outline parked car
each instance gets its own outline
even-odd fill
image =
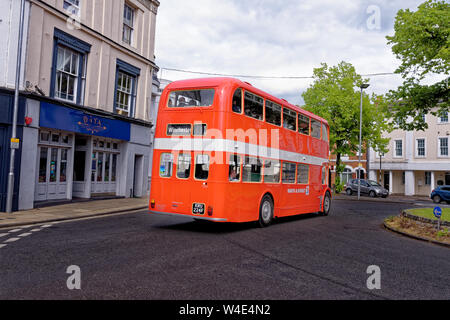
[[[430,196],[434,203],[439,203],[443,201],[445,201],[448,203],[450,203],[450,185],[446,185],[442,186],[439,186],[435,189],[432,192]]]
[[[378,183],[376,181],[370,180],[361,179],[360,194],[366,194],[373,198],[377,197],[381,197],[385,198],[389,196],[389,191],[384,188]],[[358,183],[359,179],[353,179],[348,182],[345,186],[345,190],[347,195],[351,195],[358,192]]]

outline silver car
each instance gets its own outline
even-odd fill
[[[366,194],[373,198],[377,197],[381,197],[385,198],[389,196],[389,191],[384,188],[378,183],[376,181],[370,180],[361,179],[361,183],[360,192],[362,194]],[[345,186],[345,190],[347,195],[351,195],[358,192],[358,183],[359,179],[353,179],[348,182]]]

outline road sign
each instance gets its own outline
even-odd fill
[[[442,215],[442,209],[439,207],[435,207],[433,211],[433,213],[435,216],[435,217],[439,219]]]
[[[19,149],[20,145],[20,139],[16,138],[11,138],[11,149]]]

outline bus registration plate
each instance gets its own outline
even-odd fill
[[[205,205],[200,203],[193,203],[192,209],[192,213],[195,214],[200,215],[204,215],[205,211]]]

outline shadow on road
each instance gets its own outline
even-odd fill
[[[221,223],[213,222],[202,220],[193,221],[176,224],[165,225],[161,225],[153,226],[156,228],[168,230],[186,231],[204,233],[219,234],[230,233],[253,229],[260,229],[258,222],[234,223]],[[287,217],[277,218],[273,220],[273,227],[279,224],[290,223],[297,221],[318,218],[322,217],[315,213],[310,214],[305,214]],[[270,229],[270,225],[268,228]]]

